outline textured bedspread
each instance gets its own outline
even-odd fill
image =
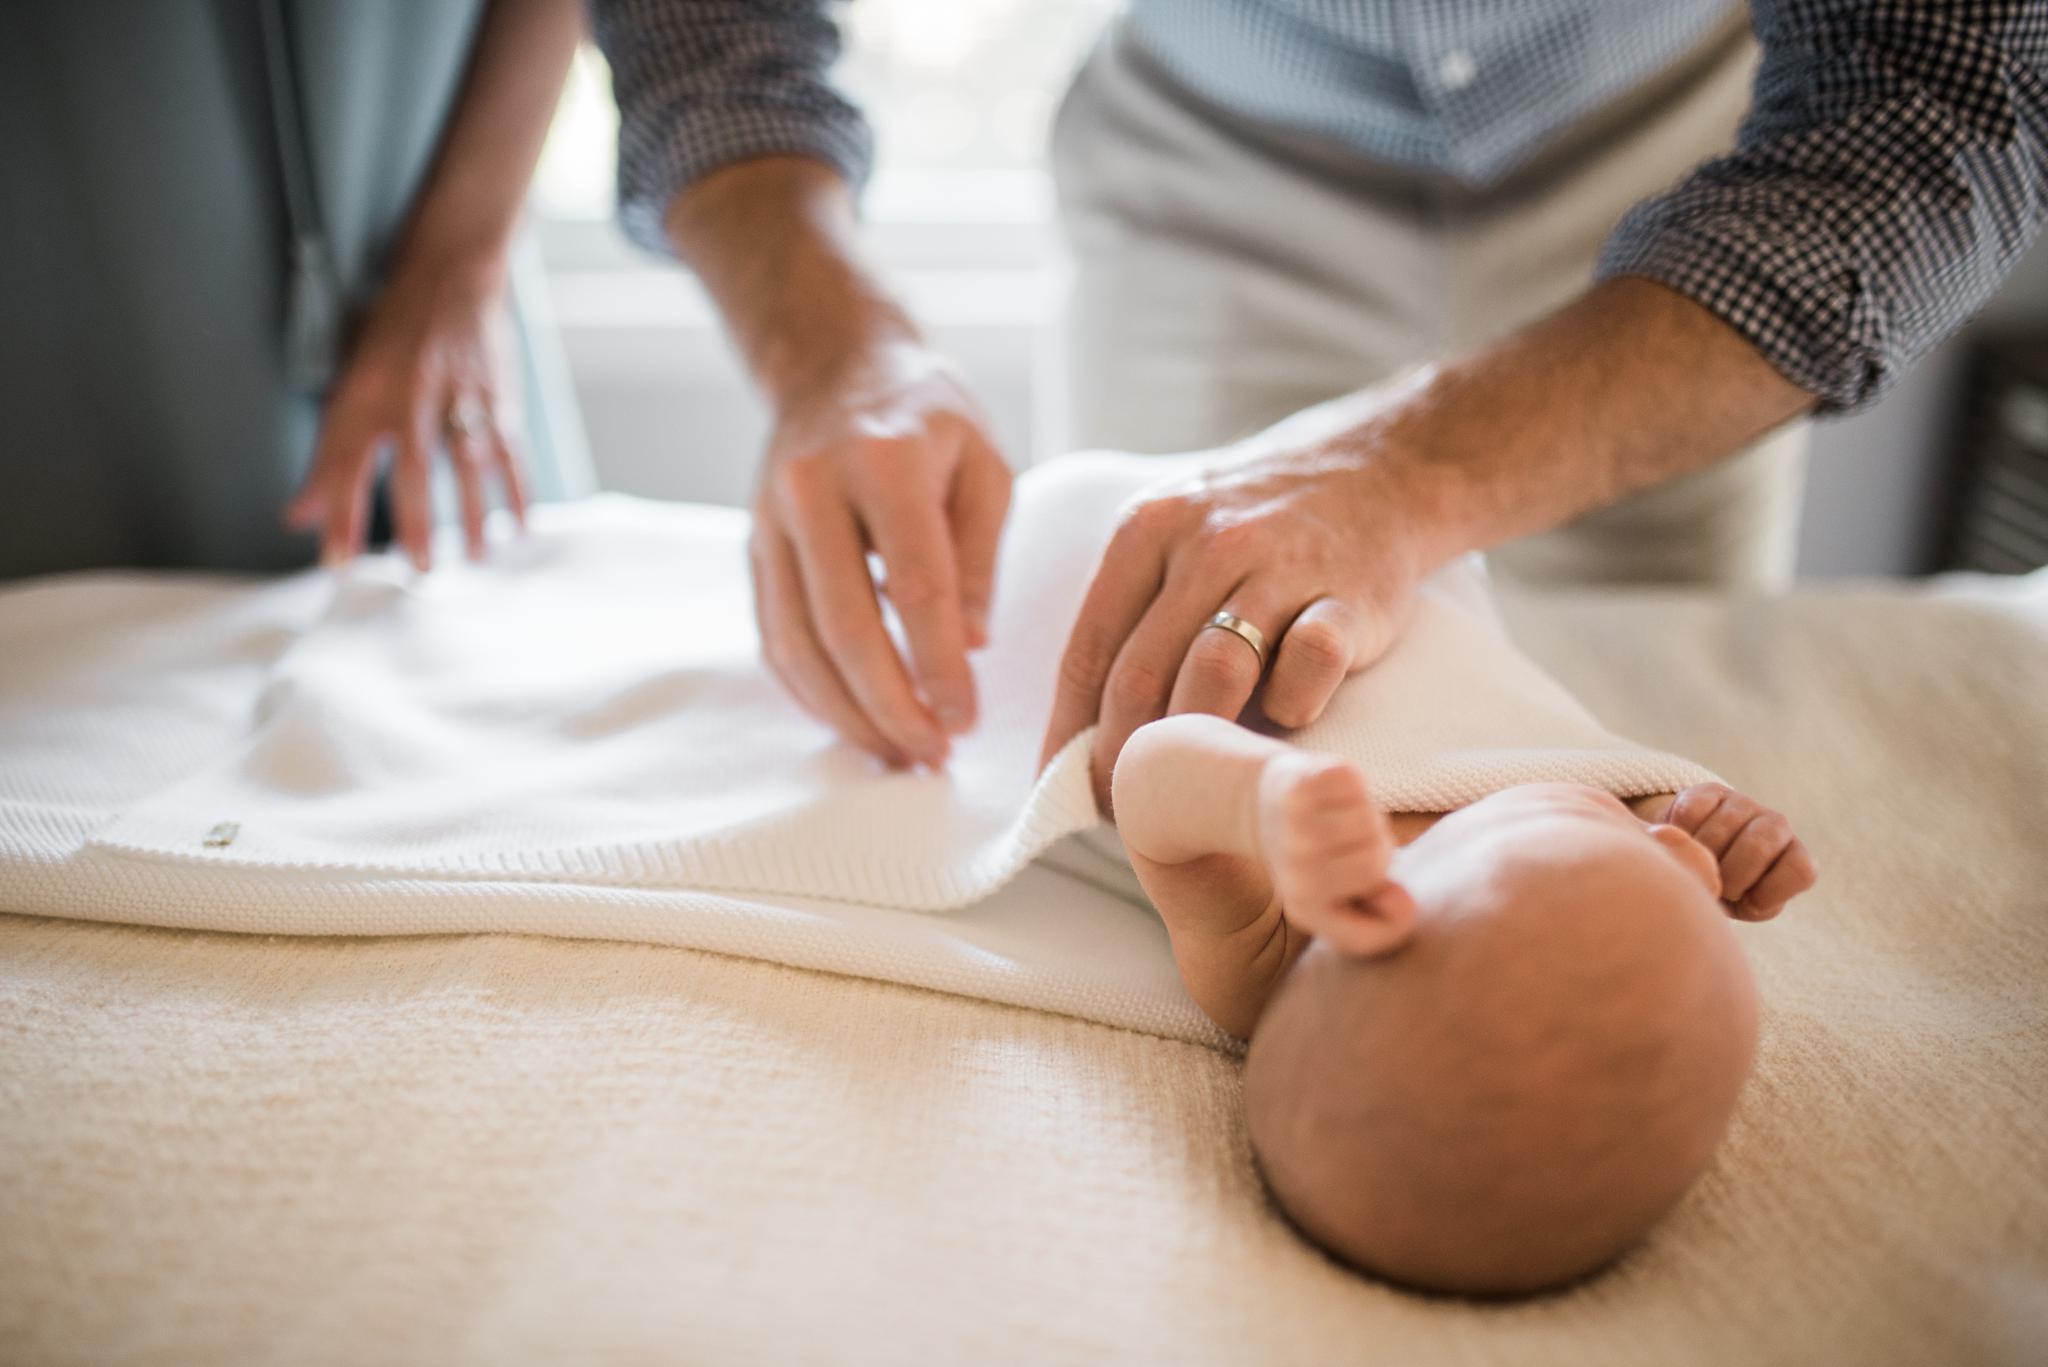
[[[1576,1292],[1522,1305],[1478,1306],[1413,1298],[1344,1274],[1299,1243],[1262,1200],[1237,1115],[1236,1062],[1209,1048],[1014,1007],[683,949],[507,936],[332,940],[237,936],[0,916],[0,1362],[1031,1361],[1534,1363],[1932,1363],[2048,1361],[2048,655],[2048,585],[1974,583],[1931,594],[1847,589],[1737,606],[1669,596],[1517,601],[1509,614],[1523,642],[1619,732],[1697,758],[1791,813],[1823,864],[1822,886],[1775,924],[1743,930],[1768,1008],[1759,1068],[1721,1159],[1647,1249]]]

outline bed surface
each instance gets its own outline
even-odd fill
[[[1508,610],[1520,640],[1619,732],[1696,758],[1790,813],[1821,861],[1822,885],[1775,924],[1742,930],[1767,1006],[1759,1068],[1720,1160],[1647,1248],[1579,1290],[1522,1305],[1480,1306],[1410,1297],[1345,1274],[1299,1243],[1262,1199],[1237,1115],[1237,1062],[1209,1048],[1019,1008],[684,949],[508,936],[292,940],[0,916],[0,1362],[1033,1361],[1536,1363],[2048,1362],[2048,629],[2048,582],[1812,590],[1781,602],[1731,604],[1660,594],[1514,600]]]

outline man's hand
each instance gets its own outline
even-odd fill
[[[986,643],[998,540],[1010,497],[1011,472],[982,431],[979,412],[949,372],[923,347],[905,344],[883,348],[784,401],[755,499],[750,559],[764,655],[775,675],[806,709],[857,745],[895,765],[942,763],[948,752],[946,736],[972,726],[977,704],[966,651]],[[908,671],[884,624],[878,590],[899,616],[909,654]],[[884,571],[879,585],[869,575],[868,551],[877,553]]]
[[[966,650],[985,641],[998,538],[1008,504],[1011,474],[985,435],[977,409],[882,285],[858,259],[851,190],[829,165],[803,156],[773,154],[724,166],[678,193],[664,219],[670,239],[716,300],[744,361],[777,417],[757,495],[750,557],[764,654],[773,671],[804,707],[854,743],[892,764],[941,764],[948,752],[947,736],[972,726],[977,710]],[[903,625],[909,668],[885,628],[878,592],[890,601]],[[880,590],[868,567],[870,551],[882,562]]]
[[[1456,555],[1550,528],[1637,490],[1716,461],[1813,404],[1734,329],[1688,297],[1647,281],[1624,278],[1603,283],[1550,316],[1466,356],[1428,368],[1351,431],[1262,454],[1238,468],[1148,497],[1134,506],[1106,552],[1066,649],[1044,759],[1092,721],[1101,723],[1093,754],[1098,800],[1107,798],[1107,773],[1132,730],[1168,710],[1236,714],[1256,684],[1258,662],[1243,639],[1203,626],[1219,608],[1253,623],[1270,642],[1263,711],[1289,727],[1313,720],[1346,673],[1372,663],[1393,641],[1419,579]]]
[[[1160,715],[1197,712],[1235,719],[1261,685],[1262,662],[1242,636],[1204,626],[1221,609],[1257,627],[1268,643],[1261,709],[1274,723],[1299,728],[1319,716],[1342,679],[1383,655],[1404,624],[1426,561],[1421,544],[1406,534],[1413,508],[1385,469],[1368,457],[1318,444],[1161,485],[1131,505],[1111,539],[1066,644],[1041,765],[1089,724],[1099,722],[1091,763],[1098,803],[1108,812],[1110,773],[1130,733]]]

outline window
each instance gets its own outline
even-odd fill
[[[1062,289],[1045,152],[1050,117],[1066,81],[1111,8],[1109,0],[858,0],[838,9],[847,47],[837,78],[875,126],[879,155],[863,204],[869,252],[936,343],[960,364],[989,413],[993,435],[1019,465],[1060,445],[1057,353],[1053,338]],[[576,61],[536,178],[531,205],[553,307],[602,485],[652,496],[743,503],[767,426],[720,334],[714,313],[686,272],[627,247],[612,223],[616,118],[603,57],[587,47]]]

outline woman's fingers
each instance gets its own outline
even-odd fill
[[[869,722],[830,664],[811,624],[795,554],[785,537],[770,523],[757,518],[749,546],[756,617],[761,629],[763,656],[772,671],[805,710],[826,723],[850,742],[896,767],[908,766],[909,756],[892,744]]]
[[[432,453],[441,418],[439,410],[423,408],[415,413],[412,423],[401,433],[395,447],[388,483],[395,539],[418,570],[425,572],[432,568],[433,509],[431,487]]]
[[[522,530],[526,527],[529,502],[525,454],[521,444],[505,430],[501,422],[495,420],[491,427],[491,458],[509,510],[515,522]]]
[[[316,465],[310,469],[300,489],[287,504],[283,513],[283,522],[290,530],[306,532],[317,530],[324,525],[328,507],[327,472]]]
[[[345,564],[365,549],[369,535],[370,503],[383,441],[370,436],[329,479],[321,557],[323,563],[330,566]]]
[[[489,428],[471,427],[454,427],[446,435],[446,442],[456,481],[466,550],[472,561],[482,561],[487,553],[486,528],[488,501],[484,483],[485,470],[490,459],[486,453],[492,442]]]
[[[321,561],[330,565],[341,564],[359,552],[366,537],[367,505],[382,443],[377,433],[361,424],[350,410],[338,404],[324,425],[304,485],[285,510],[286,525],[294,529],[321,533]]]
[[[1296,729],[1316,720],[1350,671],[1356,656],[1356,611],[1339,599],[1325,596],[1315,599],[1295,617],[1280,639],[1261,704],[1264,714],[1280,726]]]

